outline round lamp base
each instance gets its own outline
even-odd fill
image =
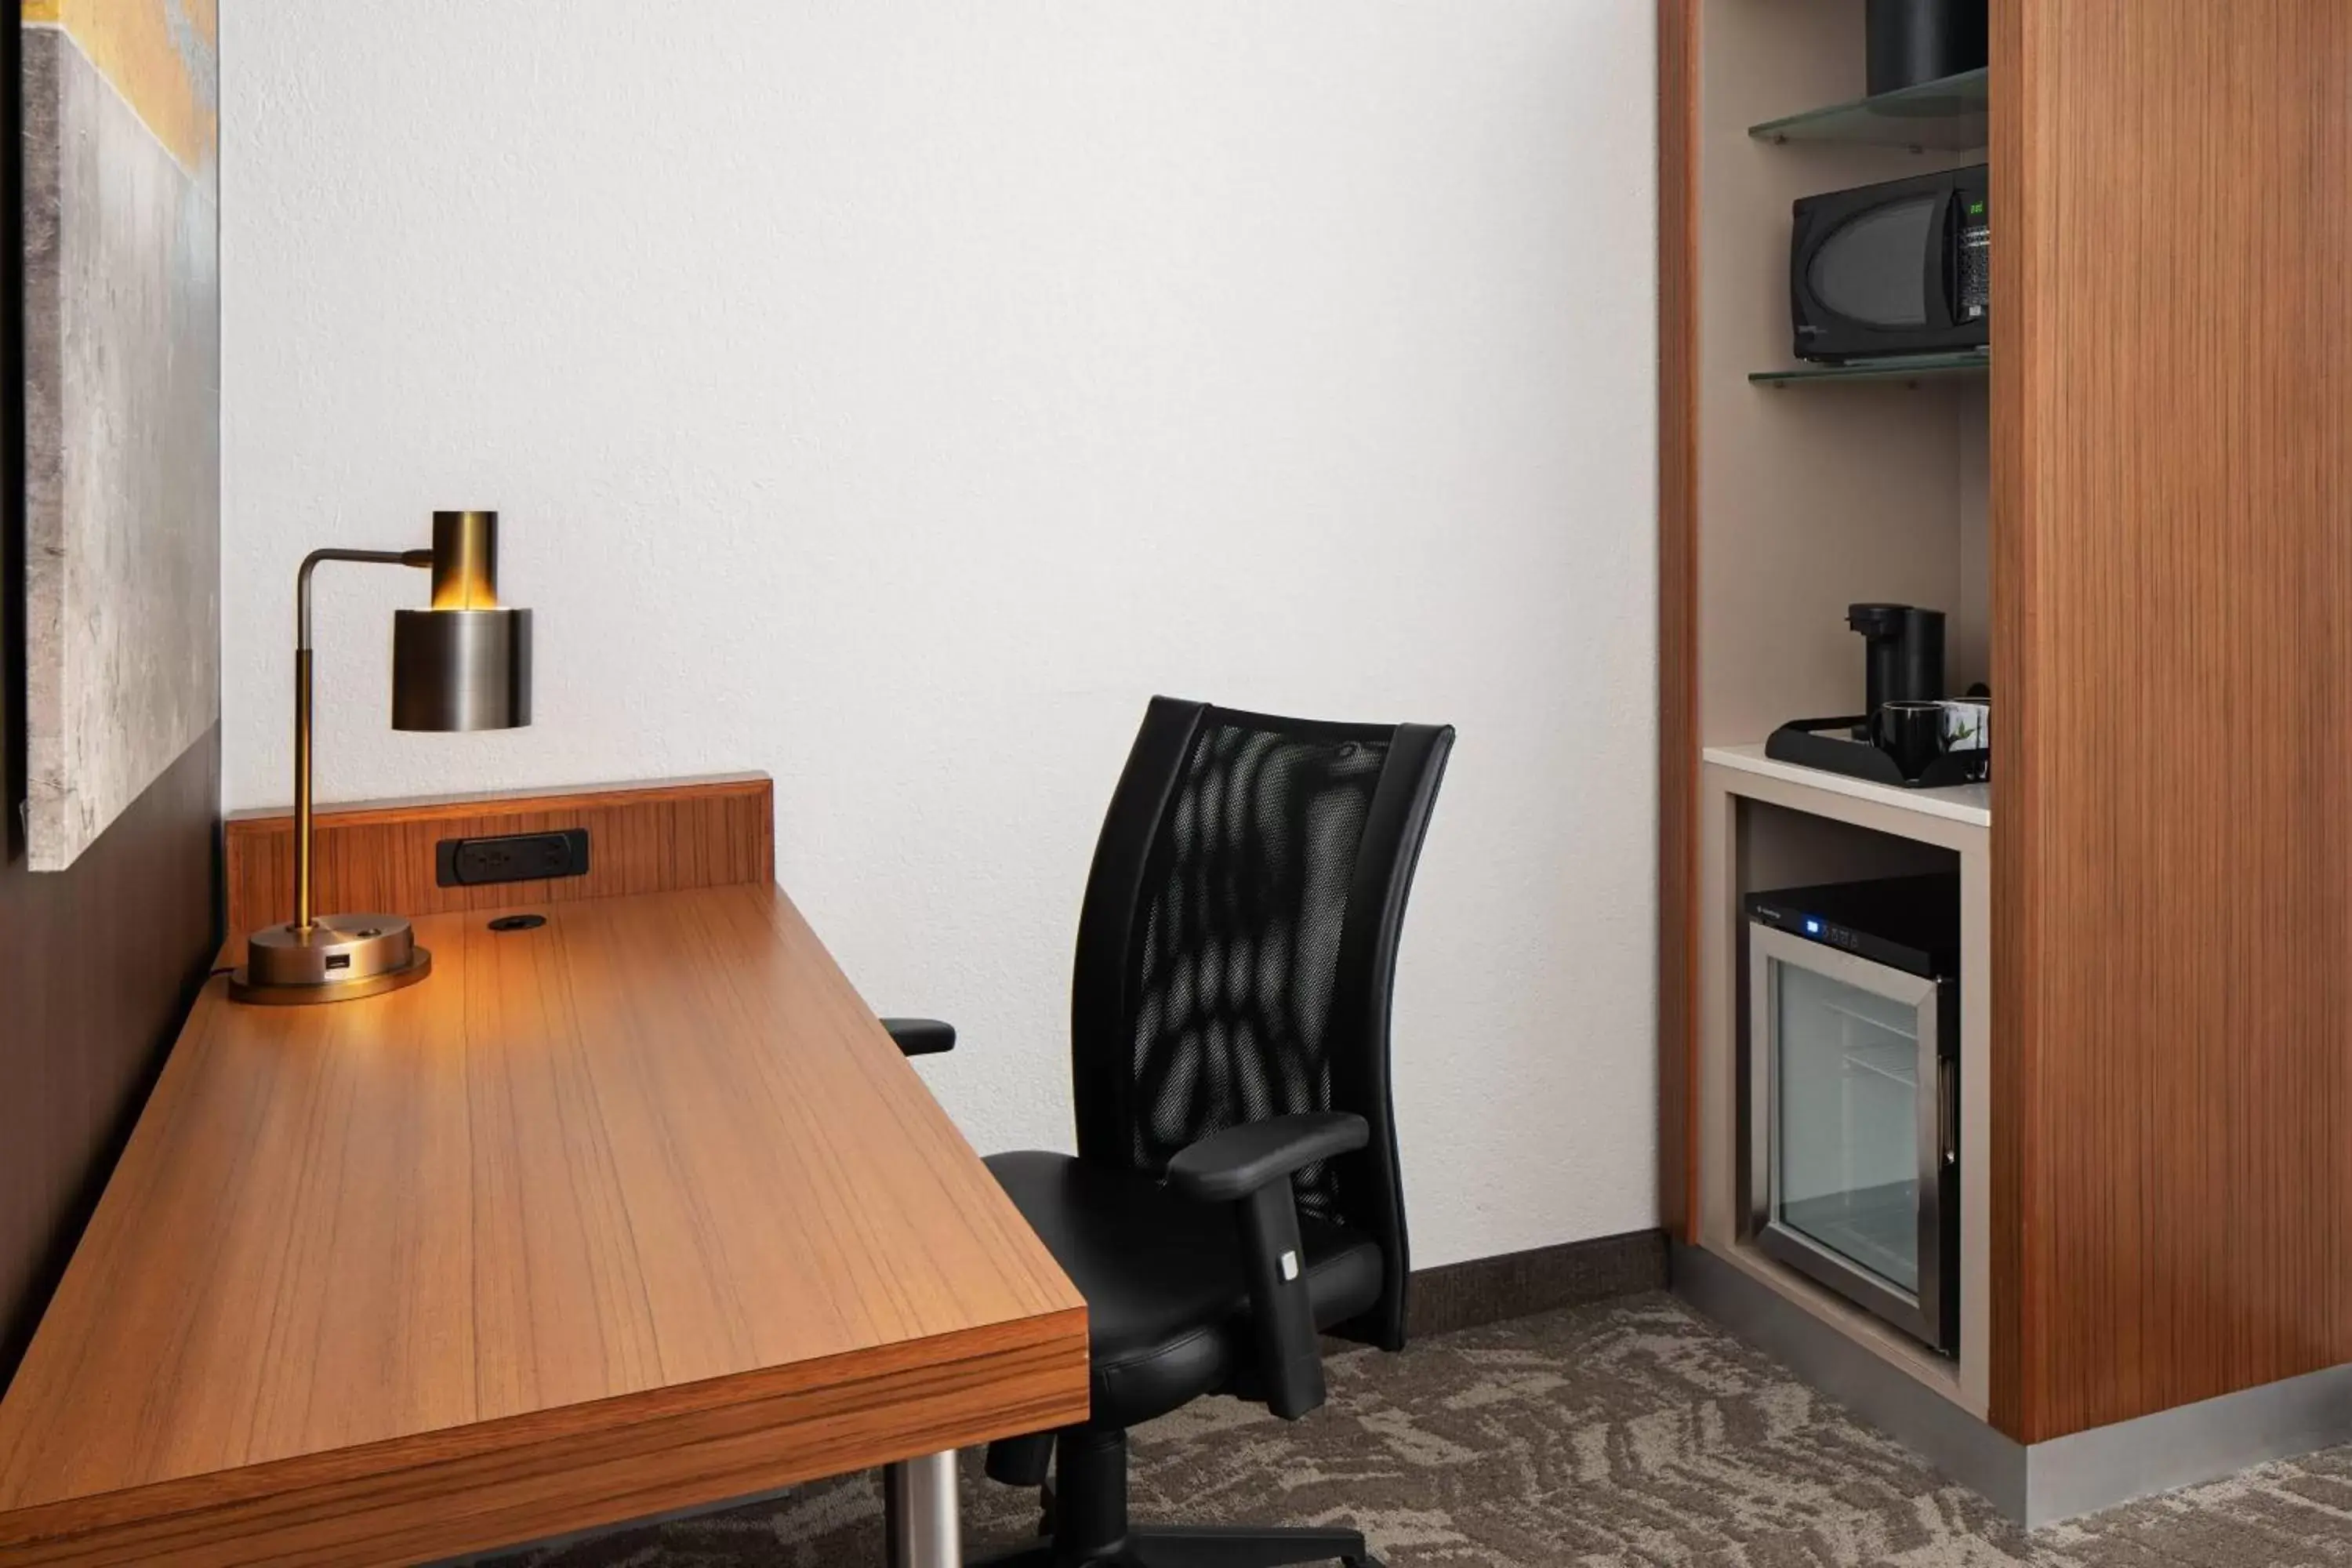
[[[284,924],[257,931],[249,937],[247,965],[232,973],[228,990],[233,1000],[257,1005],[308,1005],[357,999],[397,989],[425,978],[432,965],[429,951],[416,945],[408,921],[394,915],[344,914],[321,917],[304,929]]]

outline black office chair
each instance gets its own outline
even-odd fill
[[[1328,1561],[1377,1568],[1360,1531],[1129,1525],[1126,1429],[1212,1393],[1235,1394],[1295,1420],[1325,1401],[1318,1331],[1396,1351],[1404,1345],[1409,1258],[1388,1072],[1390,1005],[1395,955],[1413,869],[1453,738],[1450,726],[1349,726],[1257,716],[1161,698],[1152,700],[1105,819],[1080,914],[1071,1014],[1078,1155],[1030,1152],[991,1155],[986,1163],[1088,1302],[1092,1412],[1086,1425],[991,1445],[987,1472],[1000,1481],[1043,1488],[1050,1542],[991,1560],[1003,1568],[1111,1563],[1146,1568],[1261,1568]],[[953,1030],[933,1020],[885,1020],[909,1055],[952,1048]]]

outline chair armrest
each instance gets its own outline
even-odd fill
[[[1326,1111],[1280,1116],[1233,1127],[1200,1139],[1177,1153],[1167,1166],[1166,1184],[1183,1195],[1202,1202],[1234,1202],[1312,1163],[1363,1147],[1369,1141],[1369,1126],[1362,1117],[1348,1112]]]
[[[1234,1204],[1243,1266],[1248,1287],[1259,1380],[1269,1409],[1285,1419],[1297,1419],[1323,1404],[1327,1392],[1317,1328],[1305,1273],[1300,1226],[1291,1177],[1299,1168],[1366,1145],[1370,1129],[1362,1117],[1337,1111],[1273,1117],[1209,1135],[1182,1149],[1167,1166],[1168,1187],[1197,1202]]]
[[[955,1045],[957,1032],[950,1024],[936,1019],[884,1017],[878,1020],[905,1056],[911,1057],[950,1052]]]

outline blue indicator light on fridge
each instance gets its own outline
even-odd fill
[[[1805,933],[1810,936],[1820,936],[1822,931],[1822,923],[1819,919],[1808,917],[1802,921]]]

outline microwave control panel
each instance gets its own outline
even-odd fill
[[[1990,248],[1986,195],[1972,195],[1962,197],[1959,230],[1958,312],[1960,321],[1979,321],[1987,316],[1990,289]]]

